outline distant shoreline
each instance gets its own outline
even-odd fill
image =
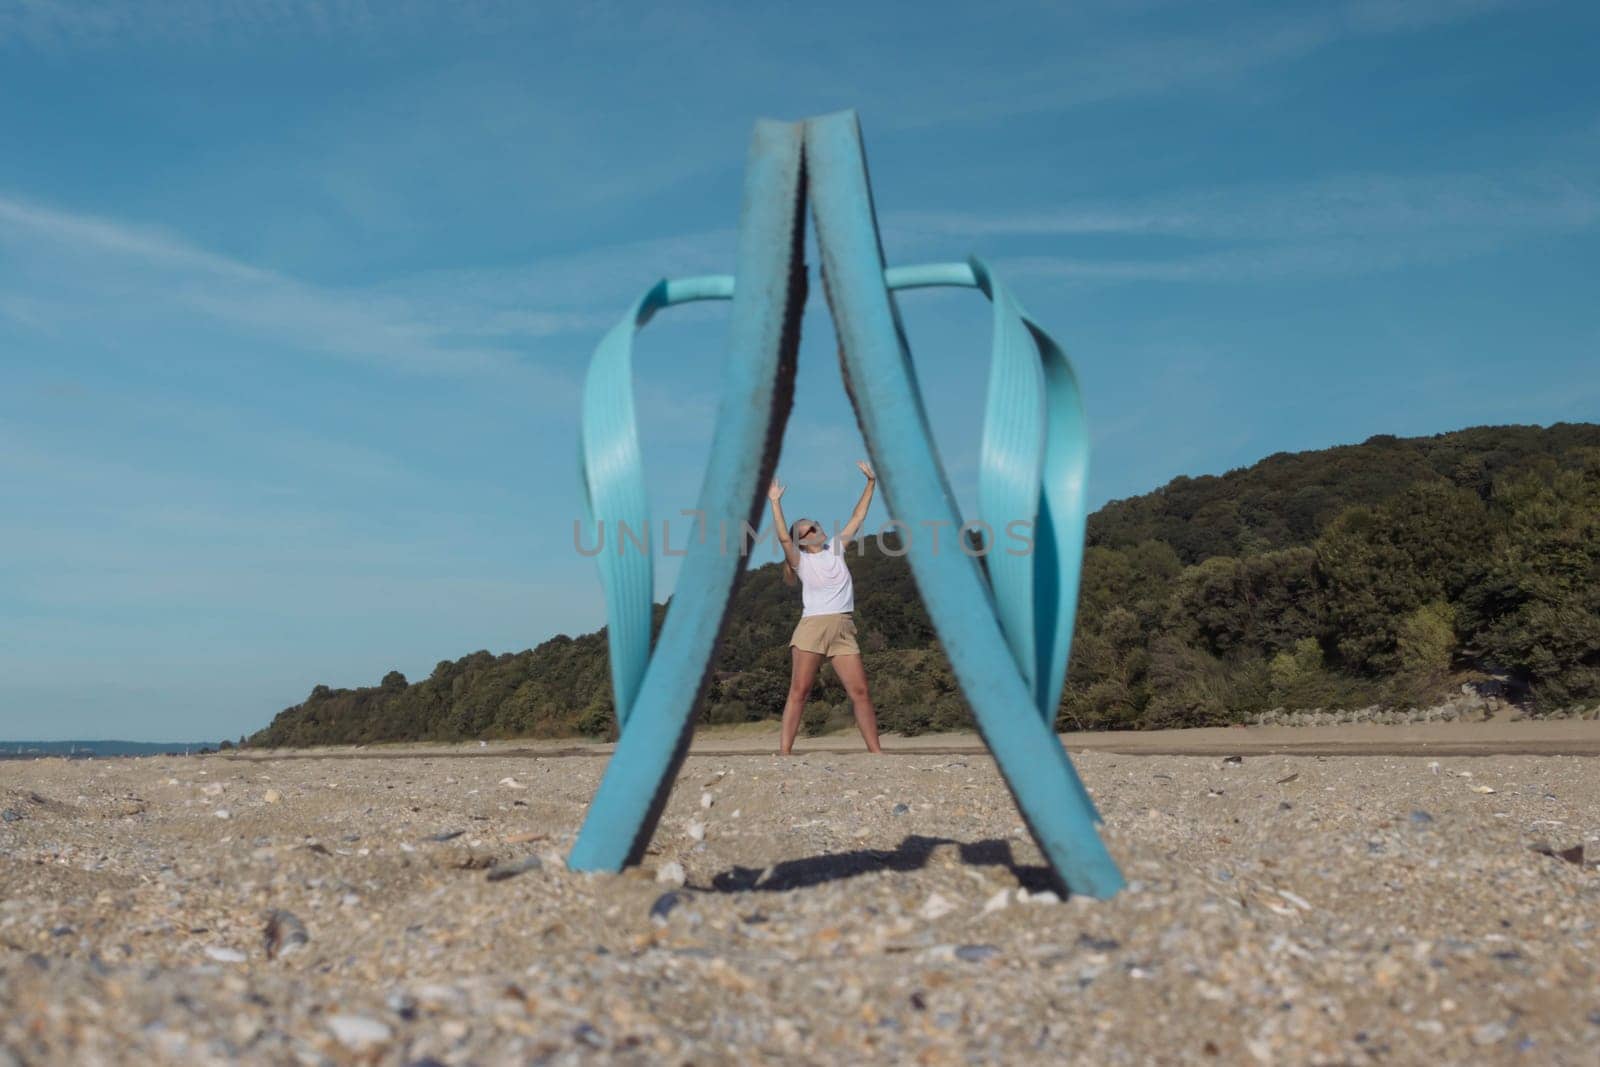
[[[1072,732],[1058,735],[1069,752],[1095,751],[1126,755],[1218,756],[1231,755],[1380,756],[1488,756],[1493,755],[1600,756],[1600,722],[1567,719],[1390,725],[1359,723],[1322,726],[1244,726],[1145,731]],[[614,743],[566,739],[535,740],[514,739],[484,742],[413,743],[236,750],[223,758],[246,761],[335,758],[361,759],[511,757],[539,758],[608,757]],[[772,755],[777,749],[777,723],[707,728],[696,733],[690,752],[699,755]],[[987,750],[978,734],[971,732],[921,734],[913,737],[885,735],[884,744],[888,755],[985,755]],[[798,739],[795,756],[858,754],[862,747],[853,732]]]
[[[1497,755],[1600,756],[1600,720],[1504,720],[1386,724],[1369,722],[1310,725],[1231,726],[1142,731],[1088,731],[1057,734],[1069,752],[1094,751],[1133,756],[1301,755],[1306,756],[1488,756]],[[555,738],[452,742],[401,742],[297,748],[246,748],[220,752],[222,758],[245,761],[336,758],[357,759],[520,757],[543,759],[609,757],[615,744],[578,738]],[[125,742],[0,743],[0,761],[127,758],[216,754],[216,745]],[[691,746],[692,754],[756,756],[776,753],[777,723],[753,723],[734,726],[708,726],[697,731]],[[986,755],[987,749],[977,732],[961,731],[911,736],[885,735],[888,755]],[[862,750],[853,731],[798,739],[796,756],[857,754]]]
[[[86,741],[69,739],[57,741],[0,741],[0,760],[22,760],[55,757],[78,758],[99,758],[129,756],[178,755],[205,749],[215,750],[218,742],[146,742],[115,740]]]

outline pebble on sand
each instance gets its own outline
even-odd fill
[[[650,908],[650,917],[658,923],[665,923],[669,915],[681,903],[681,895],[675,891],[669,891],[657,897]]]
[[[266,955],[269,960],[286,957],[309,943],[309,936],[302,921],[292,913],[282,910],[275,910],[269,913],[263,936]]]
[[[360,1052],[391,1040],[392,1032],[386,1024],[366,1016],[342,1014],[329,1016],[325,1023],[338,1042],[353,1051]]]
[[[1245,756],[1242,766],[1219,770],[1220,757],[1074,753],[1106,816],[1105,844],[1130,884],[1109,901],[1074,893],[1056,908],[1029,906],[1053,885],[992,760],[975,755],[954,775],[948,757],[911,751],[895,759],[691,754],[642,865],[614,877],[560,868],[605,769],[601,759],[308,758],[247,764],[218,758],[0,762],[0,844],[0,1066],[242,1059],[269,1063],[780,1062],[1245,1062],[1593,1062],[1600,1021],[1593,987],[1600,877],[1600,778],[1586,760],[1536,756]],[[504,883],[456,868],[537,854],[543,869]],[[296,925],[273,910],[300,916],[316,935],[292,956]],[[148,798],[148,815],[109,819],[129,797]],[[708,809],[696,784],[731,766]],[[530,775],[526,792],[493,784],[511,773]],[[224,829],[210,813],[238,805],[243,815]],[[683,832],[692,819],[708,830],[698,845]],[[211,780],[227,783],[215,801],[199,792]]]
[[[540,869],[543,865],[540,856],[530,855],[518,860],[495,865],[489,869],[486,876],[488,881],[501,881],[531,871]]]

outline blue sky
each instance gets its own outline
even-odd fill
[[[423,677],[437,660],[596,628],[604,616],[592,562],[574,557],[576,398],[592,344],[655,277],[729,270],[745,146],[753,119],[860,111],[891,262],[985,256],[1068,348],[1083,380],[1094,437],[1094,503],[1151,490],[1177,474],[1219,473],[1275,452],[1489,424],[1600,418],[1600,94],[1593,55],[1600,15],[1595,4],[1462,2],[1199,5],[1164,3],[862,5],[174,2],[150,4],[0,0],[0,737],[222,738],[255,729],[317,684],[372,684],[391,667]],[[637,347],[642,426],[657,515],[693,505],[710,437],[726,310],[698,306],[658,317]],[[902,303],[943,455],[962,500],[971,508],[989,321],[981,297],[960,293],[910,293]],[[791,512],[843,516],[854,499],[862,445],[837,373],[831,328],[814,291],[782,471]],[[676,565],[666,560],[657,595],[670,593]]]

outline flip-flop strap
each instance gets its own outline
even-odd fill
[[[977,288],[991,300],[993,311],[991,363],[980,453],[979,510],[987,569],[1003,631],[1045,723],[1054,726],[1068,661],[1080,578],[1086,516],[1086,486],[1089,443],[1076,375],[1063,350],[1027,312],[983,260],[973,257],[963,263],[945,263],[889,268],[883,277],[889,290],[945,286]],[[1029,546],[1024,550],[1013,545],[1020,535],[1013,523],[1022,523]]]
[[[800,319],[806,292],[803,233],[802,123],[758,122],[746,171],[726,360],[714,435],[697,505],[703,527],[718,534],[690,540],[674,594],[653,650],[649,649],[650,569],[620,571],[610,579],[624,595],[608,617],[630,628],[622,646],[613,642],[613,676],[621,734],[567,862],[573,870],[618,870],[641,859],[689,747],[694,716],[728,612],[746,568],[744,529],[759,522],[791,404]],[[645,515],[644,486],[630,390],[628,360],[620,348],[601,363],[592,412],[585,397],[584,466],[595,519]],[[703,298],[721,298],[725,285],[689,286]],[[598,502],[614,488],[623,495],[621,505]],[[638,318],[624,323],[623,335],[629,338]]]
[[[579,455],[585,519],[578,541],[585,551],[594,549],[607,609],[607,633],[614,700],[619,727],[625,727],[649,660],[654,589],[651,523],[633,395],[633,344],[636,333],[662,308],[695,301],[732,299],[735,280],[726,274],[659,281],[642,296],[624,318],[605,335],[591,359],[583,391]]]
[[[857,119],[850,111],[807,121],[806,135],[807,181],[821,256],[824,284],[840,342],[840,359],[850,397],[891,510],[904,521],[960,524],[960,513],[939,459],[894,296],[889,288]],[[1050,867],[1072,892],[1108,898],[1125,882],[1094,828],[1096,812],[1050,722],[1041,721],[1037,664],[1032,675],[1019,664],[1013,641],[998,617],[998,598],[973,559],[911,539],[906,553],[920,592],[983,737]],[[1031,402],[1026,397],[1026,373],[1014,385],[1003,368],[1000,390],[991,390],[990,401],[1004,410],[1012,394],[1024,397],[1019,409],[1056,404],[1051,372]],[[1019,472],[1001,471],[1014,496],[1027,490],[1031,460]],[[1054,505],[1043,484],[1054,472],[1042,457],[1031,491]],[[1007,342],[997,347],[997,360],[1017,348],[1006,325]],[[1013,300],[996,296],[990,293],[1010,321]],[[1048,423],[1041,414],[1038,433],[1051,440]],[[1066,642],[1070,633],[1052,634],[1049,646]],[[1026,434],[1014,451],[1028,456]]]
[[[891,290],[944,286],[976,288],[990,298],[994,311],[992,352],[979,472],[979,517],[983,525],[985,561],[1004,633],[1044,720],[1053,725],[1070,649],[1084,532],[1087,438],[1075,374],[1063,351],[1027,313],[983,261],[975,257],[966,262],[888,268],[884,280]],[[661,309],[694,301],[732,299],[735,281],[728,275],[660,280],[598,344],[585,381],[580,449],[586,522],[580,543],[594,546],[607,606],[607,632],[618,725],[625,726],[648,661],[653,598],[652,526],[633,401],[632,351],[635,334]],[[1015,523],[1022,523],[1030,550],[1014,550]]]

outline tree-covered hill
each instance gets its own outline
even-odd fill
[[[1150,494],[1109,503],[1089,518],[1088,545],[1125,549],[1150,540],[1166,542],[1187,566],[1213,556],[1239,556],[1312,543],[1348,507],[1385,503],[1419,482],[1442,480],[1487,499],[1499,479],[1576,465],[1582,449],[1600,447],[1600,427],[1593,424],[1557,424],[1547,429],[1527,426],[1479,427],[1420,439],[1374,436],[1362,444],[1295,453],[1279,453],[1221,476],[1179,477]]]
[[[1059,722],[1075,728],[1137,728],[1234,722],[1266,708],[1425,702],[1465,678],[1499,675],[1537,709],[1600,697],[1600,424],[1560,424],[1550,427],[1483,427],[1423,438],[1375,437],[1359,445],[1275,456],[1219,477],[1179,478],[1153,493],[1109,504],[1090,518],[1079,621]],[[478,653],[438,664],[429,678],[412,683],[393,671],[376,687],[338,690],[321,685],[252,738],[253,745],[287,745],[608,733],[613,719],[603,631],[575,637],[559,636],[521,653]],[[909,732],[966,726],[971,720],[905,563],[888,537],[852,547],[857,625],[883,728]],[[702,721],[730,723],[778,716],[788,683],[788,637],[798,616],[798,597],[771,563],[748,573],[737,597],[700,713]],[[849,721],[847,702],[831,670],[824,669],[807,714],[811,729]]]

